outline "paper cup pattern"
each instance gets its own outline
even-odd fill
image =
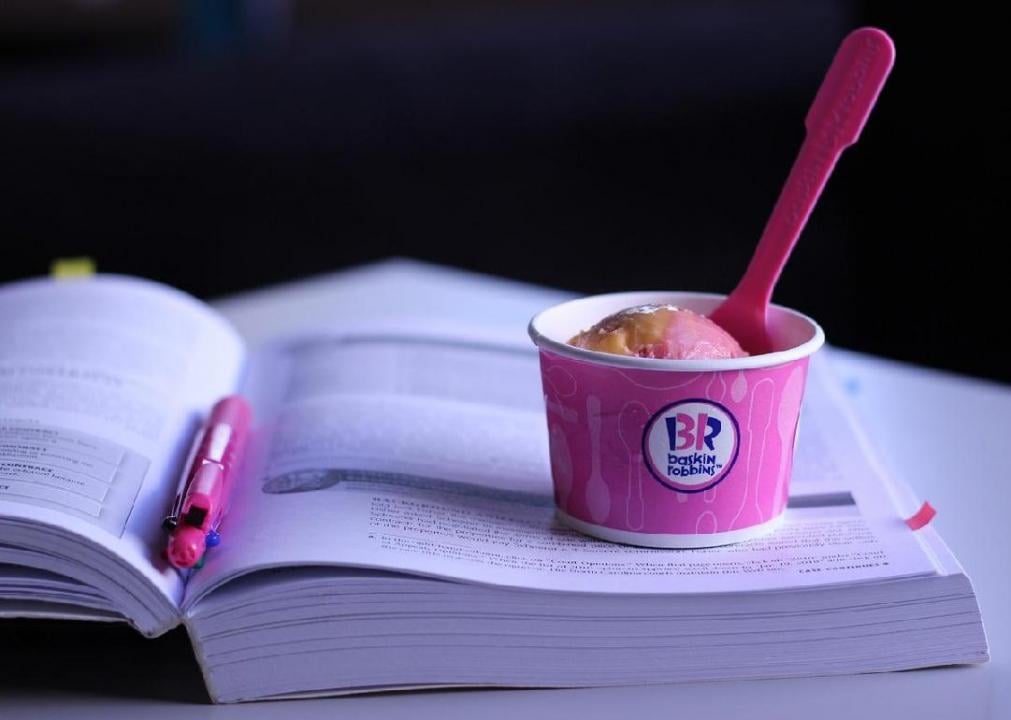
[[[655,547],[704,547],[741,541],[767,532],[781,517],[787,502],[797,428],[810,355],[825,342],[818,324],[797,312],[776,306],[770,309],[770,325],[781,351],[733,360],[668,361],[609,355],[571,347],[566,340],[604,317],[623,308],[650,303],[669,303],[705,314],[718,306],[722,296],[657,292],[611,294],[575,300],[546,310],[532,320],[529,333],[539,348],[555,499],[559,517],[575,529],[608,540]]]

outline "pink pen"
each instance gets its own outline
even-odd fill
[[[178,568],[190,568],[199,563],[208,547],[214,547],[219,541],[217,530],[223,514],[234,475],[238,468],[249,431],[251,411],[247,402],[241,396],[233,395],[218,401],[212,409],[206,424],[198,436],[184,482],[184,491],[177,500],[173,513],[167,520],[167,526],[171,529],[166,552],[169,561]]]

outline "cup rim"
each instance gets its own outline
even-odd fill
[[[824,332],[818,323],[803,313],[777,304],[770,304],[770,309],[799,319],[811,328],[812,336],[806,341],[793,347],[773,352],[739,358],[719,359],[695,359],[691,360],[646,358],[605,353],[576,347],[549,337],[537,327],[546,314],[558,311],[562,308],[593,299],[629,297],[626,307],[647,304],[651,296],[655,301],[668,302],[672,296],[701,300],[724,300],[726,295],[685,291],[634,291],[584,296],[551,306],[534,315],[528,325],[528,335],[539,349],[592,364],[616,367],[667,372],[726,371],[772,367],[795,361],[810,356],[825,343]]]

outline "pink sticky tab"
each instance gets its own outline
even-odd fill
[[[910,529],[914,531],[918,530],[930,523],[937,513],[935,509],[927,501],[923,503],[917,512],[904,521]]]

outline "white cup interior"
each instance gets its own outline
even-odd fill
[[[776,305],[770,306],[768,318],[770,331],[776,348],[774,352],[740,358],[713,360],[662,360],[609,354],[569,346],[568,340],[611,314],[630,307],[649,304],[671,304],[708,316],[726,297],[721,295],[686,292],[640,291],[597,295],[561,303],[538,314],[530,321],[529,334],[537,346],[548,351],[600,364],[668,371],[728,370],[775,366],[808,356],[824,344],[824,333],[818,324],[799,312]]]

